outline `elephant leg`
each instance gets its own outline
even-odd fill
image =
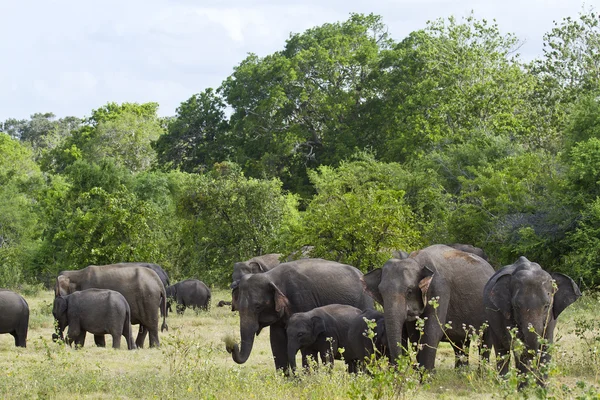
[[[158,326],[157,329],[149,329],[149,345],[151,348],[160,346],[160,343],[158,335]]]
[[[140,326],[137,337],[135,343],[137,347],[138,348],[142,348],[148,332],[142,324],[140,324]]]
[[[493,332],[494,340],[493,338],[495,352],[497,369],[500,375],[504,375],[508,372],[510,361],[511,354],[510,351],[510,340],[505,337],[498,338],[496,334]]]
[[[94,341],[97,347],[106,347],[105,338],[104,334],[95,334],[94,337]]]
[[[439,343],[443,336],[443,332],[439,322],[444,321],[445,319],[445,309],[444,311],[444,315],[439,314],[439,319],[434,315],[429,315],[425,323],[422,337],[421,338],[420,347],[417,354],[417,360],[420,366],[423,366],[426,370],[431,371],[434,369],[437,350]],[[443,307],[439,306],[438,312]]]
[[[184,314],[186,307],[185,305],[178,303],[176,307],[177,313],[177,314],[182,315]]]
[[[272,352],[274,359],[276,369],[280,369],[284,370],[287,375],[289,366],[287,351],[287,337],[285,329],[281,324],[275,324],[270,326],[270,341]]]
[[[469,356],[470,340],[468,339],[461,343],[451,343],[455,354],[455,368],[466,367],[469,365]]]
[[[120,349],[121,345],[121,333],[117,332],[111,334],[113,343],[112,346],[115,349]]]
[[[87,332],[83,330],[81,330],[79,334],[74,339],[76,347],[77,348],[75,349],[84,347],[86,335]]]

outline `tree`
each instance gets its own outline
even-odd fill
[[[381,265],[390,257],[392,251],[397,249],[408,250],[420,248],[423,243],[423,238],[419,232],[416,215],[407,203],[404,178],[408,175],[399,164],[378,163],[367,155],[364,159],[350,162],[342,162],[338,168],[322,166],[309,174],[318,194],[309,203],[306,211],[302,214],[299,229],[295,234],[295,240],[290,243],[290,250],[296,250],[303,245],[315,246],[310,255],[351,264],[365,272]]]
[[[213,164],[227,159],[230,151],[227,142],[228,122],[225,116],[225,105],[223,100],[210,88],[193,96],[178,107],[176,116],[168,121],[167,128],[167,133],[159,137],[154,146],[158,155],[158,165],[164,169],[177,169],[188,172],[200,172],[210,170]]]
[[[188,276],[200,276],[209,283],[219,283],[224,284],[230,281],[231,269],[234,262],[250,258],[256,255],[275,252],[279,233],[286,215],[294,210],[289,208],[295,203],[282,194],[280,181],[276,179],[262,180],[244,177],[239,166],[229,163],[216,164],[210,173],[201,176],[189,175],[187,185],[178,202],[178,207],[181,224],[181,231],[178,237],[179,255],[179,263],[176,267],[180,274]]]
[[[306,194],[310,193],[306,168],[323,164],[334,165],[366,145],[360,129],[360,110],[365,99],[372,95],[368,82],[373,71],[377,67],[380,51],[390,46],[390,41],[379,16],[354,14],[343,23],[327,24],[291,36],[283,50],[263,58],[251,55],[243,61],[221,87],[224,97],[233,110],[231,117],[232,143],[235,151],[233,157],[251,177],[279,177],[284,183],[284,187]]]

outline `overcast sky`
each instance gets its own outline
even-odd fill
[[[62,0],[0,0],[0,121],[10,118],[27,118],[35,112],[52,112],[59,117],[71,115],[81,117],[88,116],[92,110],[110,102],[158,102],[162,116],[174,115],[178,104],[209,87],[216,88],[250,52],[263,56],[282,49],[288,36],[327,22],[345,21],[351,12],[380,14],[394,40],[399,41],[412,31],[425,27],[425,21],[453,15],[460,18],[473,11],[476,18],[496,19],[503,33],[513,32],[525,43],[521,50],[522,58],[529,60],[541,55],[543,34],[552,30],[554,20],[558,21],[567,16],[577,16],[584,6],[599,11],[600,0],[529,0],[374,0],[368,1],[346,0],[280,0],[106,0],[102,1]]]

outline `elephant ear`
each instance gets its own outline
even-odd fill
[[[423,277],[419,282],[419,287],[422,293],[423,304],[427,306],[428,299],[427,294],[432,280],[434,275],[434,271],[427,266],[424,266],[422,270],[424,275]]]
[[[499,277],[496,282],[491,289],[489,294],[489,298],[492,303],[504,316],[507,320],[511,319],[512,315],[511,290],[510,287],[511,277],[510,273]]]
[[[267,268],[262,264],[258,262],[254,261],[253,261],[249,263],[249,265],[251,268],[252,273],[263,273],[267,271]]]
[[[71,290],[73,285],[71,285],[70,280],[67,276],[63,275],[58,275],[55,290],[55,295],[56,297],[71,294]]]
[[[552,273],[551,276],[556,283],[558,288],[554,296],[553,307],[553,313],[555,320],[561,312],[567,307],[578,299],[582,295],[578,286],[569,276],[559,273]]]
[[[283,318],[285,316],[289,316],[290,312],[290,304],[288,299],[286,295],[272,282],[270,282],[270,285],[274,290],[275,307],[276,311],[279,315],[280,318]]]
[[[313,330],[312,332],[315,338],[322,334],[326,331],[325,323],[322,317],[314,316],[311,319]]]
[[[378,287],[381,281],[382,272],[382,268],[377,268],[362,276],[361,279],[364,289],[372,298],[382,305],[383,305],[383,299]]]

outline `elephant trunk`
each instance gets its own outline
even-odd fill
[[[296,356],[299,349],[297,345],[291,341],[289,339],[288,341],[288,360],[290,369],[293,373],[295,371],[297,366],[296,363]]]
[[[383,301],[386,305],[384,308],[384,317],[389,350],[392,364],[396,364],[397,358],[401,355],[402,351],[403,340],[402,336],[403,328],[407,316],[406,303],[404,297],[399,296],[391,301]]]
[[[258,323],[255,321],[248,321],[248,317],[241,316],[240,323],[241,347],[237,344],[234,345],[232,350],[232,357],[235,362],[239,364],[245,363],[248,359],[252,350],[255,335],[258,330]]]

